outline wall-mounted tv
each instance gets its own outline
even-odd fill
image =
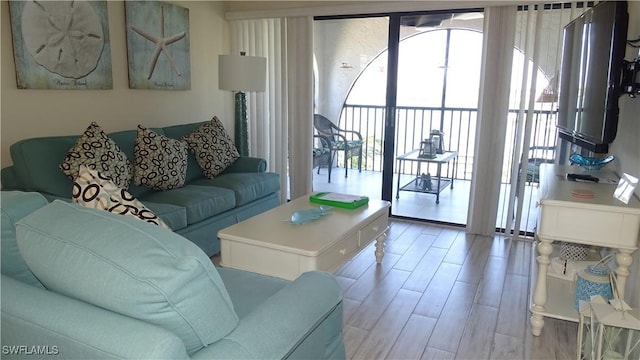
[[[628,18],[626,1],[605,1],[597,4],[567,25],[564,29],[561,67],[560,73],[557,128],[559,133],[559,137],[594,153],[607,153],[609,145],[616,137],[619,110],[618,101],[621,94],[621,80],[627,36]]]

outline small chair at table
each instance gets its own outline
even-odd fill
[[[348,171],[347,163],[353,150],[356,150],[358,154],[358,169],[361,173],[362,159],[362,148],[363,142],[361,134],[357,131],[342,129],[337,126],[324,116],[319,114],[314,114],[314,127],[318,135],[322,136],[326,140],[329,142],[328,146],[331,151],[332,157],[328,165],[329,169],[332,165],[333,159],[338,151],[344,151],[345,157],[344,161],[345,173],[346,178],[348,174],[347,169]],[[321,141],[324,145],[326,141]]]

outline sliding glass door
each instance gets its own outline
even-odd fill
[[[344,152],[338,152],[332,166],[331,183],[328,182],[328,168],[319,164],[314,170],[314,190],[354,192],[392,201],[392,215],[465,225],[473,154],[482,35],[482,12],[455,14],[448,12],[342,19],[319,19],[314,24],[316,64],[316,113],[321,113],[334,121],[342,128],[360,132],[364,142],[362,172],[357,171],[357,161],[352,157],[344,178],[344,169],[334,166],[344,166]],[[400,160],[403,154],[419,151],[422,141],[437,133],[443,151],[455,153],[447,162]]]

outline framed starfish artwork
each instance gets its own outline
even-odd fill
[[[129,87],[133,89],[180,90],[187,90],[191,89],[190,74],[189,23],[189,10],[183,7],[158,1],[125,1],[125,16],[128,59]]]
[[[53,89],[80,90],[113,89],[112,77],[110,47],[106,1],[32,1],[10,1],[9,4],[17,84],[18,89]]]

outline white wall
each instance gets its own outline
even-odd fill
[[[610,149],[610,153],[616,156],[615,164],[617,172],[620,174],[625,172],[639,178],[640,175],[640,98],[633,99],[623,95],[619,102],[620,110],[619,121],[616,138]],[[631,305],[636,308],[640,307],[640,251],[636,251],[627,290],[630,295],[631,301]],[[628,1],[628,12],[630,16],[628,31],[628,39],[636,39],[640,34],[640,2],[636,1]],[[630,60],[639,55],[639,50],[627,47],[626,58]],[[640,196],[640,185],[635,192],[637,196]],[[640,245],[640,235],[638,244]]]
[[[124,3],[120,1],[107,1],[113,84],[113,90],[17,90],[8,2],[4,0],[0,3],[1,27],[1,114],[0,119],[1,141],[1,167],[12,164],[8,150],[10,145],[20,139],[38,136],[78,134],[86,128],[91,121],[95,121],[108,132],[133,129],[140,123],[150,127],[209,120],[214,114],[219,116],[229,132],[233,132],[233,98],[231,92],[218,90],[217,81],[218,54],[228,54],[228,27],[224,17],[224,4],[220,2],[176,1],[171,2],[189,9],[190,25],[191,91],[133,90],[128,88],[128,77]]]

